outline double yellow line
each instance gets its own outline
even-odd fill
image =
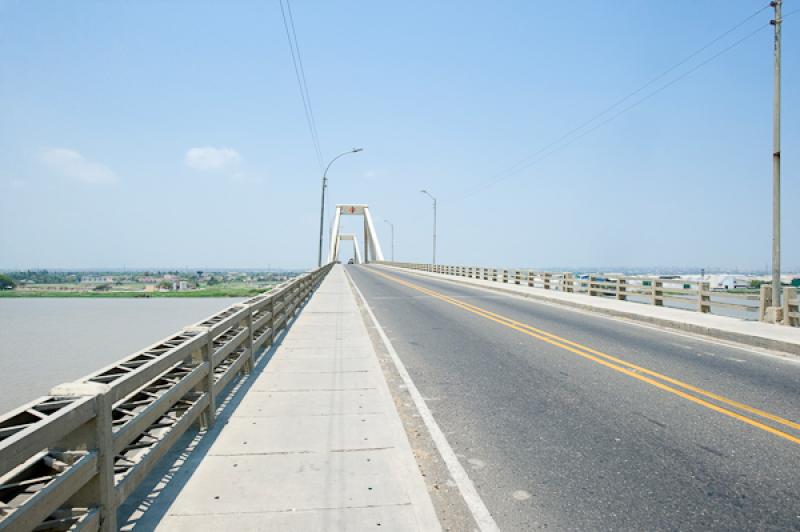
[[[371,271],[386,279],[430,296],[554,346],[562,349],[680,397],[800,445],[800,438],[794,435],[715,403],[720,403],[759,418],[769,420],[784,427],[800,431],[800,423],[795,422],[736,401],[648,369],[548,332],[443,294],[373,269]]]

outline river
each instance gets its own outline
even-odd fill
[[[137,298],[133,299],[91,298],[1,298],[0,303],[0,415],[43,394],[55,385],[77,379],[143,348],[236,302],[238,298]]]

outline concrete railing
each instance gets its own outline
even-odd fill
[[[544,272],[522,269],[492,268],[473,266],[434,265],[417,263],[381,262],[385,265],[501,283],[513,284],[571,293],[582,293],[590,296],[605,297],[634,302],[730,316],[753,320],[762,319],[769,302],[764,299],[765,289],[759,294],[712,291],[708,282],[682,279],[675,279],[647,276],[631,276],[612,274],[577,274],[573,272]],[[785,288],[783,324],[798,326],[797,301],[797,291],[791,288]]]
[[[235,378],[251,370],[301,304],[331,269],[331,264],[299,276],[267,292],[230,307],[151,346],[75,382],[58,386],[48,394],[0,417],[0,531],[55,530],[116,530],[116,511],[187,429],[192,427],[207,428],[213,425],[218,400]]]
[[[793,287],[785,287],[783,295],[783,324],[800,328],[800,301],[797,289]]]

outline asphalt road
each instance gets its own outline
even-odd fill
[[[365,296],[500,528],[509,531],[545,528],[563,530],[800,530],[800,362],[562,308],[388,269],[366,266],[348,266],[348,271]]]

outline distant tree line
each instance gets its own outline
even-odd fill
[[[13,279],[8,275],[4,274],[0,274],[0,290],[7,290],[15,288],[16,285]]]

